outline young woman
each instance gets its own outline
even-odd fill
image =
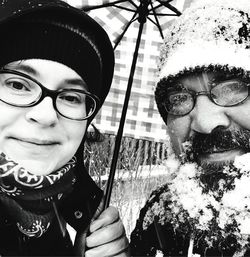
[[[0,180],[0,256],[70,256],[77,254],[88,256],[127,256],[126,249],[128,245],[123,226],[116,209],[111,207],[100,214],[98,210],[103,194],[84,169],[82,156],[86,129],[101,106],[109,90],[113,74],[114,58],[111,44],[104,30],[86,14],[60,1],[54,0],[35,0],[31,1],[12,0],[4,1],[0,7],[0,30],[2,35],[0,43]],[[77,231],[77,242],[74,250],[66,227],[67,222]],[[88,230],[87,239],[82,235]]]

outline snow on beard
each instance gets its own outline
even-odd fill
[[[201,168],[201,172],[200,179],[204,186],[205,191],[211,190],[214,191],[220,190],[222,192],[218,194],[222,197],[223,191],[231,190],[233,186],[235,177],[240,177],[240,173],[237,169],[233,164],[233,161],[217,162],[199,161],[199,155],[204,154],[209,154],[215,151],[226,151],[234,149],[242,149],[242,151],[246,153],[250,152],[250,131],[246,129],[242,128],[225,129],[221,127],[217,127],[209,134],[202,134],[196,132],[190,139],[190,140],[183,143],[183,148],[184,152],[181,157],[181,161],[183,164],[187,162],[196,162]]]

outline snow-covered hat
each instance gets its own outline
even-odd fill
[[[169,30],[165,37],[165,42],[161,52],[160,77],[170,75],[174,75],[183,70],[191,67],[208,65],[213,64],[217,64],[241,67],[249,71],[250,69],[250,0],[198,0],[189,8],[182,15]]]
[[[239,68],[246,71],[250,71],[250,0],[196,0],[172,25],[165,36],[164,43],[161,50],[159,65],[159,79],[166,78],[164,79],[167,83],[169,76],[173,79],[181,74],[190,72],[198,67],[225,66],[229,68]],[[162,85],[156,86],[156,101],[159,109],[159,104]]]

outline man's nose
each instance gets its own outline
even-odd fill
[[[209,96],[201,95],[196,99],[196,103],[194,108],[190,114],[191,118],[191,129],[194,131],[205,134],[209,134],[213,131],[212,130],[219,126],[224,128],[228,128],[230,125],[230,119],[226,112],[226,108],[229,108],[227,107],[222,107],[215,104],[207,97]]]
[[[26,115],[26,119],[29,121],[38,123],[42,126],[47,126],[52,127],[56,124],[58,120],[58,116],[56,111],[53,106],[53,102],[52,98],[48,97],[45,97],[40,103],[32,107],[27,111]]]

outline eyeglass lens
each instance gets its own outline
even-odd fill
[[[40,100],[42,94],[42,90],[41,86],[34,81],[28,78],[17,75],[10,72],[2,72],[0,75],[0,99],[4,102],[11,105],[21,107],[27,107],[33,105]],[[66,89],[68,90],[63,90],[57,94],[55,105],[58,112],[63,116],[72,119],[80,120],[84,119],[88,117],[94,112],[96,104],[95,100],[91,96],[80,90],[70,90]]]
[[[236,105],[240,103],[245,100],[248,96],[248,84],[244,82],[237,80],[227,80],[229,81],[224,81],[211,88],[207,95],[208,95],[213,102],[217,105],[227,107]],[[180,90],[178,91],[173,91],[168,93],[165,102],[163,103],[167,112],[170,114],[179,116],[188,114],[194,107],[196,97],[200,94],[195,92],[187,90]]]

